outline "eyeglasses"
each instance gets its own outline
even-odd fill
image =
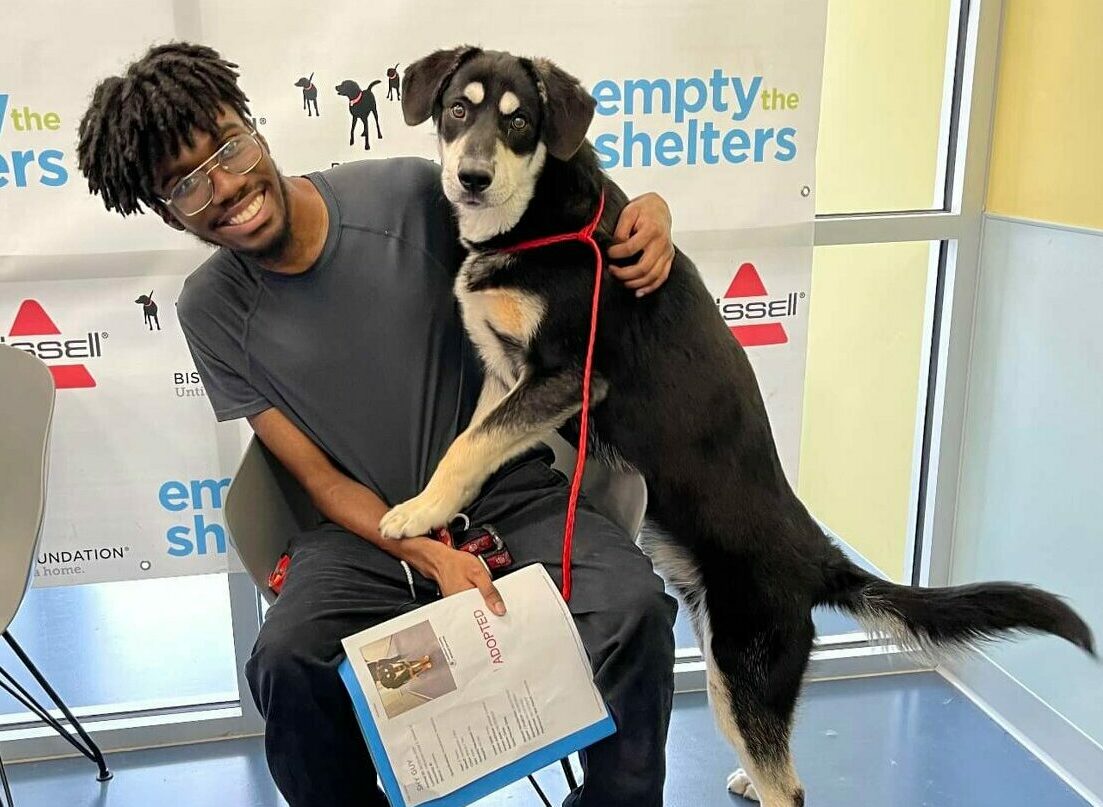
[[[183,216],[191,217],[203,211],[214,198],[214,186],[209,173],[217,167],[236,175],[245,175],[258,165],[264,154],[264,150],[254,131],[233,135],[212,155],[174,185],[167,199],[159,199],[163,204],[172,206]]]

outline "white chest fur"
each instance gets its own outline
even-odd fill
[[[527,348],[538,329],[545,313],[545,303],[540,297],[517,289],[497,287],[473,291],[468,288],[473,278],[504,269],[513,258],[501,255],[472,255],[465,261],[456,278],[455,292],[461,306],[465,327],[479,351],[486,369],[509,388],[517,381],[516,348]]]

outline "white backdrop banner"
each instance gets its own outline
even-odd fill
[[[19,36],[7,44],[0,90],[0,341],[37,353],[51,366],[59,385],[48,509],[35,584],[56,585],[225,571],[228,538],[220,515],[235,458],[227,458],[225,429],[216,427],[175,318],[174,303],[185,275],[203,259],[204,249],[150,215],[121,220],[89,196],[75,163],[76,127],[95,84],[158,42],[180,39],[207,42],[239,65],[256,124],[284,173],[298,174],[353,160],[414,154],[437,159],[431,126],[405,127],[399,103],[400,79],[409,63],[435,49],[466,43],[551,59],[581,79],[599,103],[589,135],[604,166],[630,196],[656,190],[671,203],[677,243],[696,261],[732,334],[746,346],[759,376],[786,471],[795,482],[798,460],[810,286],[816,140],[827,0],[719,0],[528,3],[485,1],[475,14],[444,0],[379,0],[370,7],[344,0],[309,15],[260,0],[154,0],[140,5],[114,0],[88,5],[48,1],[14,8],[8,21]],[[344,81],[374,101],[376,112],[366,123],[350,115],[349,99],[337,91]]]

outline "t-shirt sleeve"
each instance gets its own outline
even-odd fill
[[[184,330],[190,352],[208,398],[211,403],[217,420],[224,421],[251,416],[272,407],[271,403],[252,387],[247,380],[235,371],[224,361],[204,346],[202,342],[188,335],[188,330],[185,326]]]
[[[224,421],[250,416],[271,408],[272,404],[247,380],[245,372],[245,358],[241,349],[213,311],[185,291],[178,304],[178,318],[194,363],[218,421]]]

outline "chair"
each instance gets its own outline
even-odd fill
[[[232,542],[246,570],[267,602],[276,600],[267,583],[269,573],[275,566],[293,534],[317,525],[321,518],[298,482],[254,435],[248,445],[227,494],[224,507],[224,516]],[[587,462],[582,490],[594,507],[633,536],[639,533],[646,508],[646,485],[638,474],[615,471],[597,462]],[[554,467],[572,477],[576,450],[557,434],[547,441],[555,453]],[[578,785],[568,758],[564,758],[561,763],[569,788],[573,791]],[[530,781],[546,807],[552,805],[531,775]]]
[[[76,738],[36,700],[9,672],[0,667],[0,686],[30,711],[49,725],[83,755],[98,765],[100,782],[112,777],[100,750],[10,633],[9,629],[30,585],[41,533],[46,498],[49,444],[55,396],[54,378],[46,365],[34,355],[0,344],[0,388],[5,392],[0,398],[0,457],[5,458],[0,473],[0,587],[0,632],[7,644],[76,731]],[[13,801],[6,772],[0,758],[0,784],[7,807],[12,807]]]

